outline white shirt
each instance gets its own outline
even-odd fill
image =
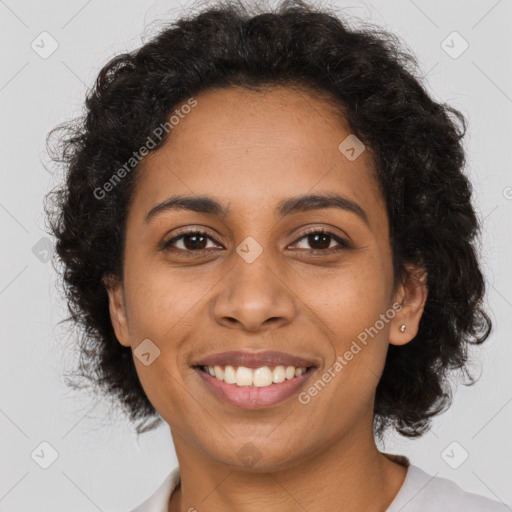
[[[510,512],[512,509],[503,503],[472,493],[465,491],[452,481],[445,478],[430,475],[415,465],[411,465],[406,457],[389,454],[384,454],[394,460],[401,459],[408,468],[405,480],[394,499],[385,512]],[[171,495],[180,484],[180,470],[177,466],[167,477],[156,492],[131,512],[168,512],[168,506]]]

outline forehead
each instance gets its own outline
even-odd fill
[[[182,114],[161,148],[144,158],[132,207],[145,215],[156,204],[173,195],[191,195],[214,196],[234,213],[248,206],[259,208],[276,205],[285,198],[318,191],[340,193],[358,203],[368,212],[371,222],[382,217],[383,202],[374,175],[370,153],[365,149],[356,159],[349,159],[340,148],[340,144],[353,141],[350,129],[334,103],[329,103],[328,97],[284,87],[272,87],[260,92],[237,88],[211,89],[194,97],[197,103],[186,115]]]

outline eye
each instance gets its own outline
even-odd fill
[[[186,230],[164,243],[162,249],[168,251],[174,250],[184,254],[199,253],[219,246],[222,248],[208,232],[199,230]],[[301,243],[311,246],[301,248],[314,253],[328,254],[351,248],[351,245],[339,236],[325,229],[313,228],[304,233],[293,245]],[[214,242],[214,246],[208,247],[208,242]]]
[[[314,253],[327,253],[327,254],[340,251],[351,247],[349,243],[337,235],[325,229],[313,228],[309,230],[300,238],[294,244],[302,243],[310,246],[309,250]],[[308,250],[308,246],[303,248]],[[332,244],[334,241],[334,248]],[[338,245],[336,248],[336,242]]]
[[[163,244],[162,249],[167,250],[175,249],[182,252],[200,252],[212,248],[207,245],[209,241],[215,241],[207,232],[198,230],[186,230]]]

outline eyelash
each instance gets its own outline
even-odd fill
[[[329,236],[337,242],[341,246],[337,248],[321,249],[311,249],[310,252],[314,254],[323,254],[321,255],[336,253],[351,248],[351,245],[343,239],[331,232],[322,228],[310,228],[303,233],[294,243],[295,244],[313,234],[321,234]],[[192,229],[183,231],[178,235],[169,240],[162,245],[162,250],[167,251],[175,250],[187,255],[188,256],[192,256],[203,253],[211,249],[192,250],[172,248],[172,244],[186,236],[195,235],[200,235],[205,236],[212,241],[218,243],[207,231]]]

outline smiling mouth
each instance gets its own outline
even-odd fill
[[[217,365],[213,366],[201,365],[197,365],[196,368],[213,378],[219,381],[239,387],[257,388],[260,387],[270,387],[280,383],[298,378],[314,370],[315,366],[301,367],[277,365],[272,367],[268,366],[264,366],[257,368],[250,368],[242,366],[226,365]]]

